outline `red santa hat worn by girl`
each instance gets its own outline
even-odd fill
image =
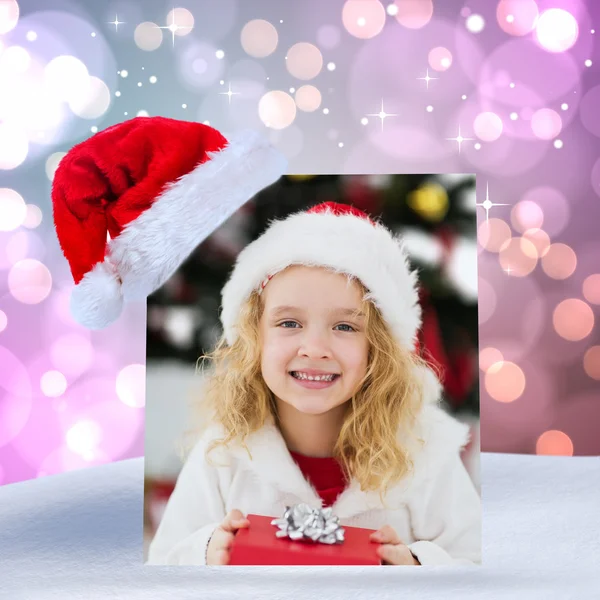
[[[275,274],[292,265],[318,266],[356,277],[368,289],[368,298],[377,306],[399,346],[413,353],[418,345],[418,333],[421,326],[421,308],[419,302],[418,277],[416,271],[411,271],[407,255],[403,248],[401,239],[380,223],[373,221],[363,212],[351,206],[326,201],[307,211],[296,213],[282,220],[272,222],[265,232],[239,254],[231,275],[222,292],[221,320],[227,343],[231,345],[237,340],[236,323],[243,304],[254,290],[261,291]],[[422,373],[426,398],[433,401],[438,399],[441,391],[440,381],[430,368],[425,367]]]
[[[91,329],[100,329],[114,322],[121,314],[124,302],[142,300],[160,287],[203,240],[255,194],[277,180],[287,169],[286,158],[254,132],[242,132],[227,138],[208,125],[159,117],[138,117],[105,129],[72,148],[60,163],[54,177],[52,191],[54,222],[60,246],[68,262],[76,285],[71,296],[71,312],[79,323]]]

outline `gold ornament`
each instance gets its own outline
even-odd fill
[[[427,183],[409,194],[407,200],[409,207],[423,218],[432,222],[439,222],[445,217],[449,209],[449,201],[447,191],[442,185],[435,183]]]
[[[307,174],[289,174],[288,173],[287,178],[296,181],[303,181],[308,180],[315,177],[315,175]]]

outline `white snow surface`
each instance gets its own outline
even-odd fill
[[[582,600],[600,598],[600,457],[544,457],[483,453],[481,458],[484,517],[484,567],[288,567],[166,567],[144,566],[142,536],[143,458],[135,459],[0,487],[0,596],[1,600],[95,599],[151,600],[167,598],[187,599],[212,598],[342,599],[393,598],[461,600],[509,599],[514,600]]]

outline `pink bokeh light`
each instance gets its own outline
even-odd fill
[[[28,373],[24,366],[16,356],[5,347],[0,346],[0,448],[10,442],[20,434],[30,414],[32,398],[32,388]]]
[[[50,358],[54,366],[66,375],[76,378],[85,372],[91,365],[94,358],[94,350],[88,332],[76,332],[63,334],[53,342],[50,348]]]
[[[496,114],[492,112],[483,112],[478,114],[473,123],[473,129],[478,138],[487,142],[491,142],[496,140],[502,135],[503,125],[501,118]]]
[[[556,8],[552,8],[543,12],[538,18],[536,26],[536,38],[540,45],[546,50],[553,53],[559,53],[567,51],[576,43],[579,33],[578,23],[571,13],[565,10]]]
[[[436,71],[442,72],[448,70],[452,64],[453,59],[452,54],[447,48],[439,46],[432,49],[429,53],[428,60],[430,67]]]
[[[560,115],[554,110],[547,108],[536,110],[531,118],[531,127],[534,134],[539,138],[543,140],[548,140],[557,137],[561,131],[562,127],[562,120]]]
[[[38,304],[44,300],[49,295],[52,285],[52,277],[48,268],[42,263],[33,259],[25,259],[16,263],[9,272],[8,279],[8,286],[11,293],[17,300],[25,304]]]
[[[569,205],[564,195],[557,189],[547,186],[538,186],[529,190],[523,197],[523,202],[531,202],[539,207],[543,215],[543,230],[550,236],[555,236],[563,231],[569,222],[570,216],[570,212]]]
[[[114,376],[94,376],[80,381],[69,388],[65,395],[67,402],[67,409],[59,415],[59,419],[64,437],[74,425],[81,421],[93,421],[97,426],[99,431],[97,449],[114,460],[126,452],[138,436],[144,421],[144,411],[127,405],[120,401],[117,394]]]
[[[397,0],[393,3],[399,8],[395,17],[400,24],[409,29],[419,29],[427,25],[433,16],[434,8],[432,0]]]
[[[342,12],[342,21],[345,28],[351,35],[360,39],[369,39],[376,36],[381,32],[385,24],[386,18],[386,12],[382,3],[378,0],[347,0],[344,4]]]
[[[510,35],[519,36],[523,36],[532,31],[536,24],[539,15],[538,6],[534,0],[501,0],[498,4],[496,10],[496,15],[498,23],[502,30]]]
[[[318,29],[317,34],[317,40],[319,45],[324,49],[333,49],[339,45],[341,36],[339,28],[333,25],[323,25]]]

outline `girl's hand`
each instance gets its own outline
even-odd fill
[[[393,528],[389,525],[385,525],[377,531],[372,533],[370,537],[373,542],[378,542],[381,544],[377,549],[377,554],[382,560],[384,565],[420,565],[420,562],[412,554],[407,546],[402,542]]]
[[[209,542],[207,550],[207,565],[225,565],[229,564],[231,547],[237,530],[249,526],[249,521],[244,516],[241,511],[235,509],[230,511],[219,526],[215,530]]]

